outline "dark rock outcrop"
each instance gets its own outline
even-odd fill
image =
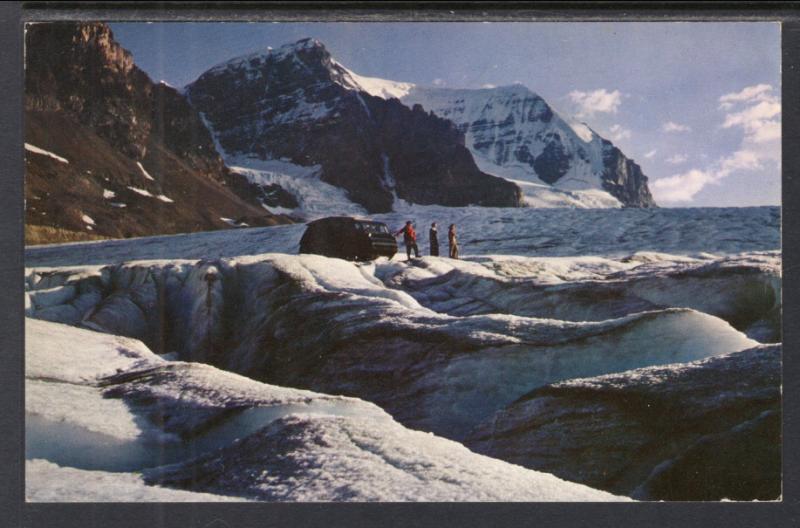
[[[640,166],[626,157],[620,150],[607,140],[602,140],[604,169],[602,176],[603,188],[626,205],[640,207],[655,207],[656,205],[647,185],[647,178],[643,173]]]
[[[26,27],[26,59],[25,94],[26,111],[62,111],[76,117],[81,124],[87,126],[127,156],[138,159],[144,156],[152,122],[150,114],[153,85],[148,76],[134,65],[132,55],[115,41],[109,27],[104,24],[42,23]]]
[[[347,71],[335,62],[322,44],[314,40],[306,39],[289,46],[232,60],[208,70],[186,89],[192,103],[210,122],[222,147],[230,155],[240,155],[266,159],[288,159],[301,166],[320,165],[322,180],[347,190],[350,198],[373,212],[390,212],[395,197],[422,204],[506,206],[521,206],[521,191],[514,183],[482,173],[477,167],[464,143],[464,137],[453,124],[418,109],[410,109],[396,100],[387,101],[352,88],[347,81]]]
[[[556,182],[567,173],[570,165],[568,156],[560,142],[550,142],[545,148],[541,154],[533,159],[532,165],[540,179],[547,183],[552,184]]]
[[[31,227],[42,226],[73,232],[88,232],[112,238],[229,228],[230,224],[221,219],[247,217],[256,225],[270,225],[290,221],[267,213],[255,195],[247,191],[244,178],[229,171],[215,149],[212,139],[196,112],[179,92],[164,84],[155,84],[134,64],[132,56],[115,41],[109,26],[99,23],[58,23],[38,23],[26,27],[25,142],[32,146],[26,154],[26,224]],[[67,160],[61,161],[35,150],[43,149]]]
[[[594,487],[645,500],[777,500],[781,493],[781,345],[769,345],[686,364],[646,368],[617,374],[559,383],[536,389],[487,420],[473,432],[465,444],[475,451]]]

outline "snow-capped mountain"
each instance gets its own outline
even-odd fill
[[[208,70],[185,89],[192,103],[202,113],[229,164],[250,168],[265,161],[281,160],[305,167],[317,167],[321,181],[345,190],[350,200],[373,212],[389,212],[397,198],[413,203],[458,206],[474,205],[512,207],[522,206],[522,195],[518,186],[506,180],[480,172],[464,142],[464,137],[452,122],[427,113],[419,107],[409,108],[397,100],[373,96],[359,89],[360,85],[346,69],[334,61],[324,46],[317,40],[305,39],[296,43],[233,59]],[[385,96],[396,95],[394,84],[361,78],[375,92]]]
[[[521,84],[488,89],[466,90],[415,87],[401,98],[407,105],[420,104],[427,110],[456,123],[466,136],[466,142],[482,170],[509,178],[551,185],[559,189],[580,191],[594,189],[604,190],[628,206],[649,207],[655,205],[647,187],[647,180],[639,166],[629,160],[609,141],[602,138],[584,123],[569,123],[562,118],[539,96]]]
[[[463,143],[470,151],[480,171],[501,177],[521,187],[527,205],[541,207],[564,206],[593,207],[651,207],[655,205],[640,167],[583,123],[567,123],[540,97],[522,85],[480,90],[458,90],[421,87],[413,84],[358,75],[333,59],[322,43],[309,38],[281,47],[238,57],[211,68],[186,88],[194,103],[204,114],[226,155],[247,168],[247,159],[269,160],[285,158],[299,165],[321,165],[320,179],[346,190],[351,200],[374,212],[390,211],[396,198],[422,204],[465,205],[516,205],[516,197],[508,196],[512,188],[482,178],[458,147]],[[453,131],[432,119],[433,114],[456,125]],[[411,112],[394,101],[400,100]]]
[[[453,89],[428,87],[364,77],[348,71],[349,75],[343,77],[345,84],[379,97],[396,97],[409,106],[417,105],[455,123],[465,135],[466,143],[481,170],[522,184],[530,205],[541,206],[549,199],[547,186],[565,192],[560,198],[565,202],[572,198],[592,206],[613,206],[615,201],[625,206],[652,207],[655,203],[647,186],[647,178],[638,166],[609,141],[599,136],[586,123],[568,122],[556,113],[545,100],[521,84],[485,89]],[[606,191],[610,197],[588,192],[594,190]]]

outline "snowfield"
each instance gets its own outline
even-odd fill
[[[395,229],[408,217],[417,219],[425,251],[425,224],[434,217],[445,227],[445,213],[457,216],[466,259],[424,257],[406,264],[404,256],[361,263],[295,253],[304,225],[26,248],[25,282],[28,497],[58,497],[58,474],[98,482],[115,477],[136,496],[163,497],[162,490],[210,494],[247,500],[330,501],[349,500],[618,500],[626,495],[644,499],[663,497],[656,491],[688,469],[701,449],[691,443],[709,437],[769,451],[770,441],[754,441],[775,419],[741,414],[725,423],[737,428],[734,434],[704,430],[694,418],[689,433],[665,429],[653,439],[612,443],[618,451],[607,457],[597,442],[598,460],[552,456],[525,443],[536,434],[537,408],[518,403],[577,380],[613,375],[621,400],[640,393],[643,368],[692,373],[687,393],[714,408],[727,381],[708,366],[780,340],[781,270],[778,209],[519,211],[473,208],[409,208],[380,218]],[[680,498],[767,497],[775,481],[727,494],[708,494],[732,473],[704,465],[710,483]],[[760,384],[774,401],[779,382],[756,368],[740,368],[736,385]],[[615,460],[636,460],[635,469],[611,484],[584,476],[615,468]],[[687,449],[640,460],[636,449],[666,439]],[[575,427],[587,428],[574,443],[584,450],[593,449],[591,412],[575,411]],[[623,437],[638,427],[609,417],[609,434]],[[492,440],[497,416],[514,416],[502,441]],[[666,459],[680,460],[663,478],[647,477]],[[691,408],[670,406],[671,424],[690,418]],[[537,470],[610,491],[614,496],[562,480]],[[543,430],[547,442],[570,432]],[[747,352],[752,361],[775,356]],[[89,484],[86,497],[103,497]],[[61,500],[84,500],[66,492]]]

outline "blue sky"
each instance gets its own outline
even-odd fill
[[[679,23],[277,23],[118,23],[110,24],[118,41],[133,53],[136,63],[154,79],[180,87],[196,79],[205,69],[234,56],[312,36],[322,41],[338,61],[359,74],[427,85],[473,88],[521,82],[542,96],[565,117],[576,115],[599,133],[609,139],[642,166],[658,203],[667,206],[725,206],[778,205],[780,200],[780,25],[772,22]]]

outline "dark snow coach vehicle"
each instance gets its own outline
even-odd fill
[[[381,256],[392,257],[397,251],[397,241],[384,223],[348,217],[329,217],[309,222],[300,242],[300,253],[310,253],[350,260],[371,260]]]

